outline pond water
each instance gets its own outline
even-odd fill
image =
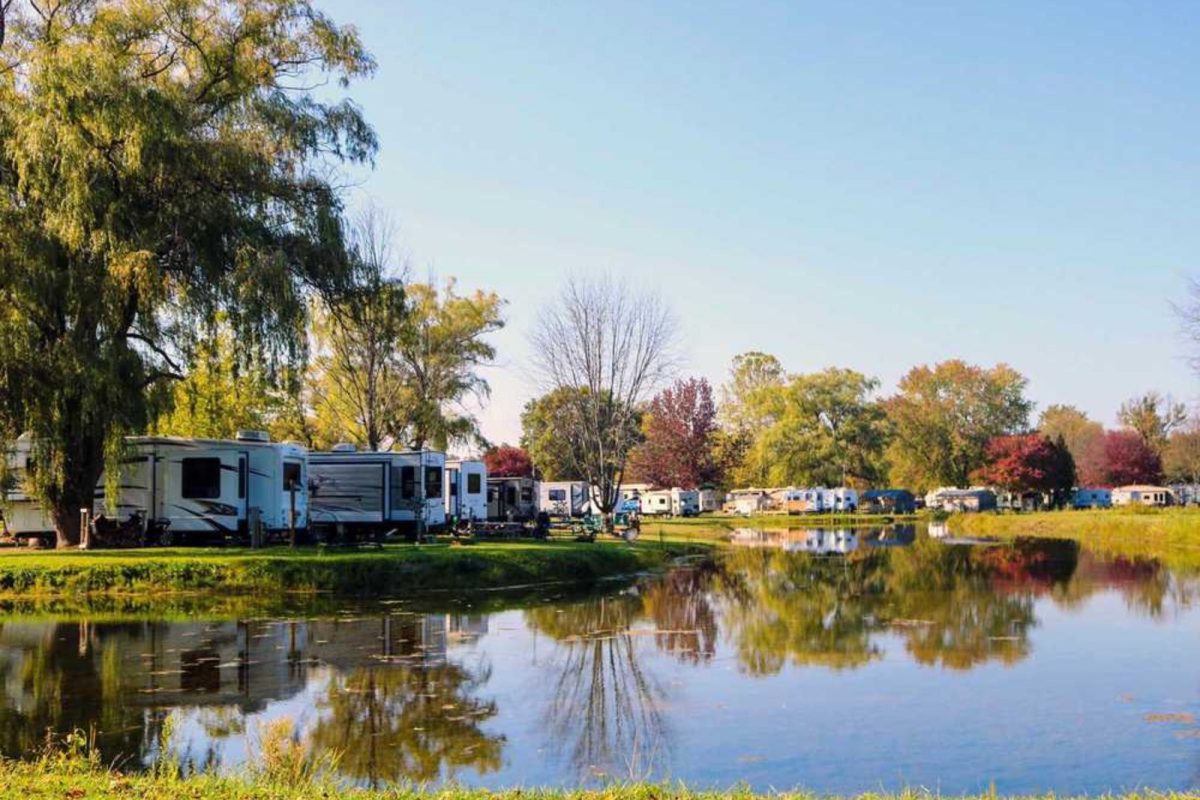
[[[1188,789],[1200,786],[1200,583],[1150,560],[1104,558],[1064,541],[1022,541],[1009,545],[946,542],[903,526],[875,530],[739,531],[727,556],[590,595],[320,603],[285,609],[198,608],[129,612],[7,614],[0,623],[0,753],[27,756],[51,730],[94,729],[105,760],[149,765],[165,748],[188,765],[233,769],[256,756],[266,724],[289,719],[298,741],[316,755],[338,753],[337,772],[350,784],[453,781],[490,787],[595,785],[610,780],[682,780],[697,786],[807,789],[840,793],[919,786],[951,793],[983,791],[1091,793],[1145,787]]]

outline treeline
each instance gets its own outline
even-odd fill
[[[1064,491],[1078,485],[1105,486],[1163,481],[1200,482],[1200,426],[1181,406],[1152,391],[1129,401],[1120,408],[1118,430],[1108,430],[1073,406],[1051,405],[1035,421],[1033,404],[1026,396],[1027,378],[1005,364],[983,367],[955,360],[913,368],[901,379],[894,394],[881,396],[879,380],[848,369],[833,368],[809,374],[792,374],[772,355],[753,351],[736,357],[719,395],[704,377],[676,381],[637,411],[639,442],[630,453],[624,480],[666,486],[771,486],[808,485],[897,486],[922,491],[939,486],[990,485],[1013,491]],[[549,480],[583,479],[572,467],[570,434],[556,423],[565,396],[560,390],[529,402],[522,417],[521,451],[508,447],[489,454],[493,468],[502,472],[534,469]]]

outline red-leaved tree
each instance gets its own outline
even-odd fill
[[[533,465],[529,455],[524,449],[507,445],[501,445],[485,451],[483,458],[489,477],[529,477],[533,475]]]
[[[1154,484],[1162,479],[1162,465],[1160,457],[1141,435],[1131,430],[1109,431],[1096,438],[1088,448],[1079,470],[1081,486],[1110,487],[1133,484]]]
[[[719,478],[713,454],[712,437],[716,429],[716,409],[710,384],[704,377],[678,381],[658,394],[651,402],[644,426],[645,441],[634,450],[630,459],[631,474],[639,480],[663,487],[694,488]]]
[[[987,464],[973,473],[973,481],[1015,492],[1066,492],[1072,488],[1075,480],[1075,466],[1067,448],[1037,433],[994,437],[986,448]]]

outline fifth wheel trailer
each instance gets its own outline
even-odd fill
[[[126,455],[122,460],[115,508],[108,508],[103,475],[96,486],[92,512],[125,521],[139,514],[147,533],[165,543],[186,543],[228,534],[245,536],[256,517],[269,535],[294,530],[302,534],[308,526],[308,485],[306,451],[298,445],[271,443],[264,432],[242,431],[236,440],[189,439],[166,437],[131,437],[126,440]],[[18,488],[6,495],[3,521],[10,535],[19,537],[50,536],[54,531],[48,515]],[[18,487],[33,466],[33,443],[24,437],[7,456]]]
[[[312,479],[311,513],[312,527],[325,534],[340,530],[352,534],[383,534],[394,530],[406,533],[414,533],[422,521],[428,531],[442,529],[446,522],[446,510],[443,498],[445,453],[430,450],[414,451],[359,451],[352,445],[339,445],[329,452],[309,452],[309,468]]]

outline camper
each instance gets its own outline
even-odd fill
[[[829,490],[819,487],[799,489],[793,488],[785,490],[777,503],[790,515],[813,513],[823,513],[831,510],[832,495]]]
[[[766,490],[751,488],[731,491],[727,496],[723,511],[727,513],[748,516],[762,513],[770,508],[770,498]]]
[[[302,534],[308,529],[309,501],[306,450],[299,445],[272,443],[263,431],[241,431],[235,441],[160,437],[131,437],[126,440],[127,454],[122,462],[115,508],[110,508],[105,495],[105,479],[102,475],[95,491],[93,512],[124,522],[135,516],[141,518],[148,540],[166,544],[196,541],[218,535],[247,535],[253,521],[258,520],[268,534],[292,531]],[[10,535],[20,537],[49,536],[54,530],[47,514],[17,490],[7,496],[3,520]],[[19,484],[32,462],[31,441],[23,438],[8,457]]]
[[[916,499],[911,492],[901,489],[878,489],[865,491],[861,497],[860,508],[867,513],[890,514],[910,514],[916,511]]]
[[[446,461],[445,472],[445,511],[448,517],[460,522],[484,521],[488,518],[487,497],[487,469],[485,463],[478,460],[456,459]]]
[[[1112,490],[1111,501],[1113,506],[1137,505],[1159,507],[1175,505],[1175,497],[1169,488],[1160,486],[1138,485],[1130,485],[1116,488]]]
[[[528,477],[489,477],[488,482],[488,519],[498,521],[521,521],[534,519],[538,512],[538,482]]]
[[[686,490],[677,488],[648,491],[641,495],[641,514],[651,516],[678,516],[685,517],[694,516],[699,513],[699,493],[695,490]]]
[[[379,535],[394,531],[413,534],[422,524],[426,530],[437,531],[445,526],[444,480],[445,454],[431,450],[409,451],[359,451],[353,444],[341,444],[326,452],[309,453],[309,468],[312,479],[311,517],[313,527],[326,534],[340,532],[355,535]]]
[[[590,502],[589,489],[587,483],[580,481],[544,481],[539,484],[538,497],[538,510],[555,517],[580,517],[586,515]]]
[[[994,492],[989,489],[983,488],[959,489],[942,487],[926,495],[927,507],[948,512],[971,513],[994,510],[997,506],[997,498]]]
[[[709,488],[702,488],[698,492],[699,513],[712,513],[720,510],[722,501],[721,493],[715,489]]]
[[[1072,507],[1077,509],[1110,508],[1113,503],[1112,491],[1104,488],[1080,488],[1075,490],[1072,499]]]

